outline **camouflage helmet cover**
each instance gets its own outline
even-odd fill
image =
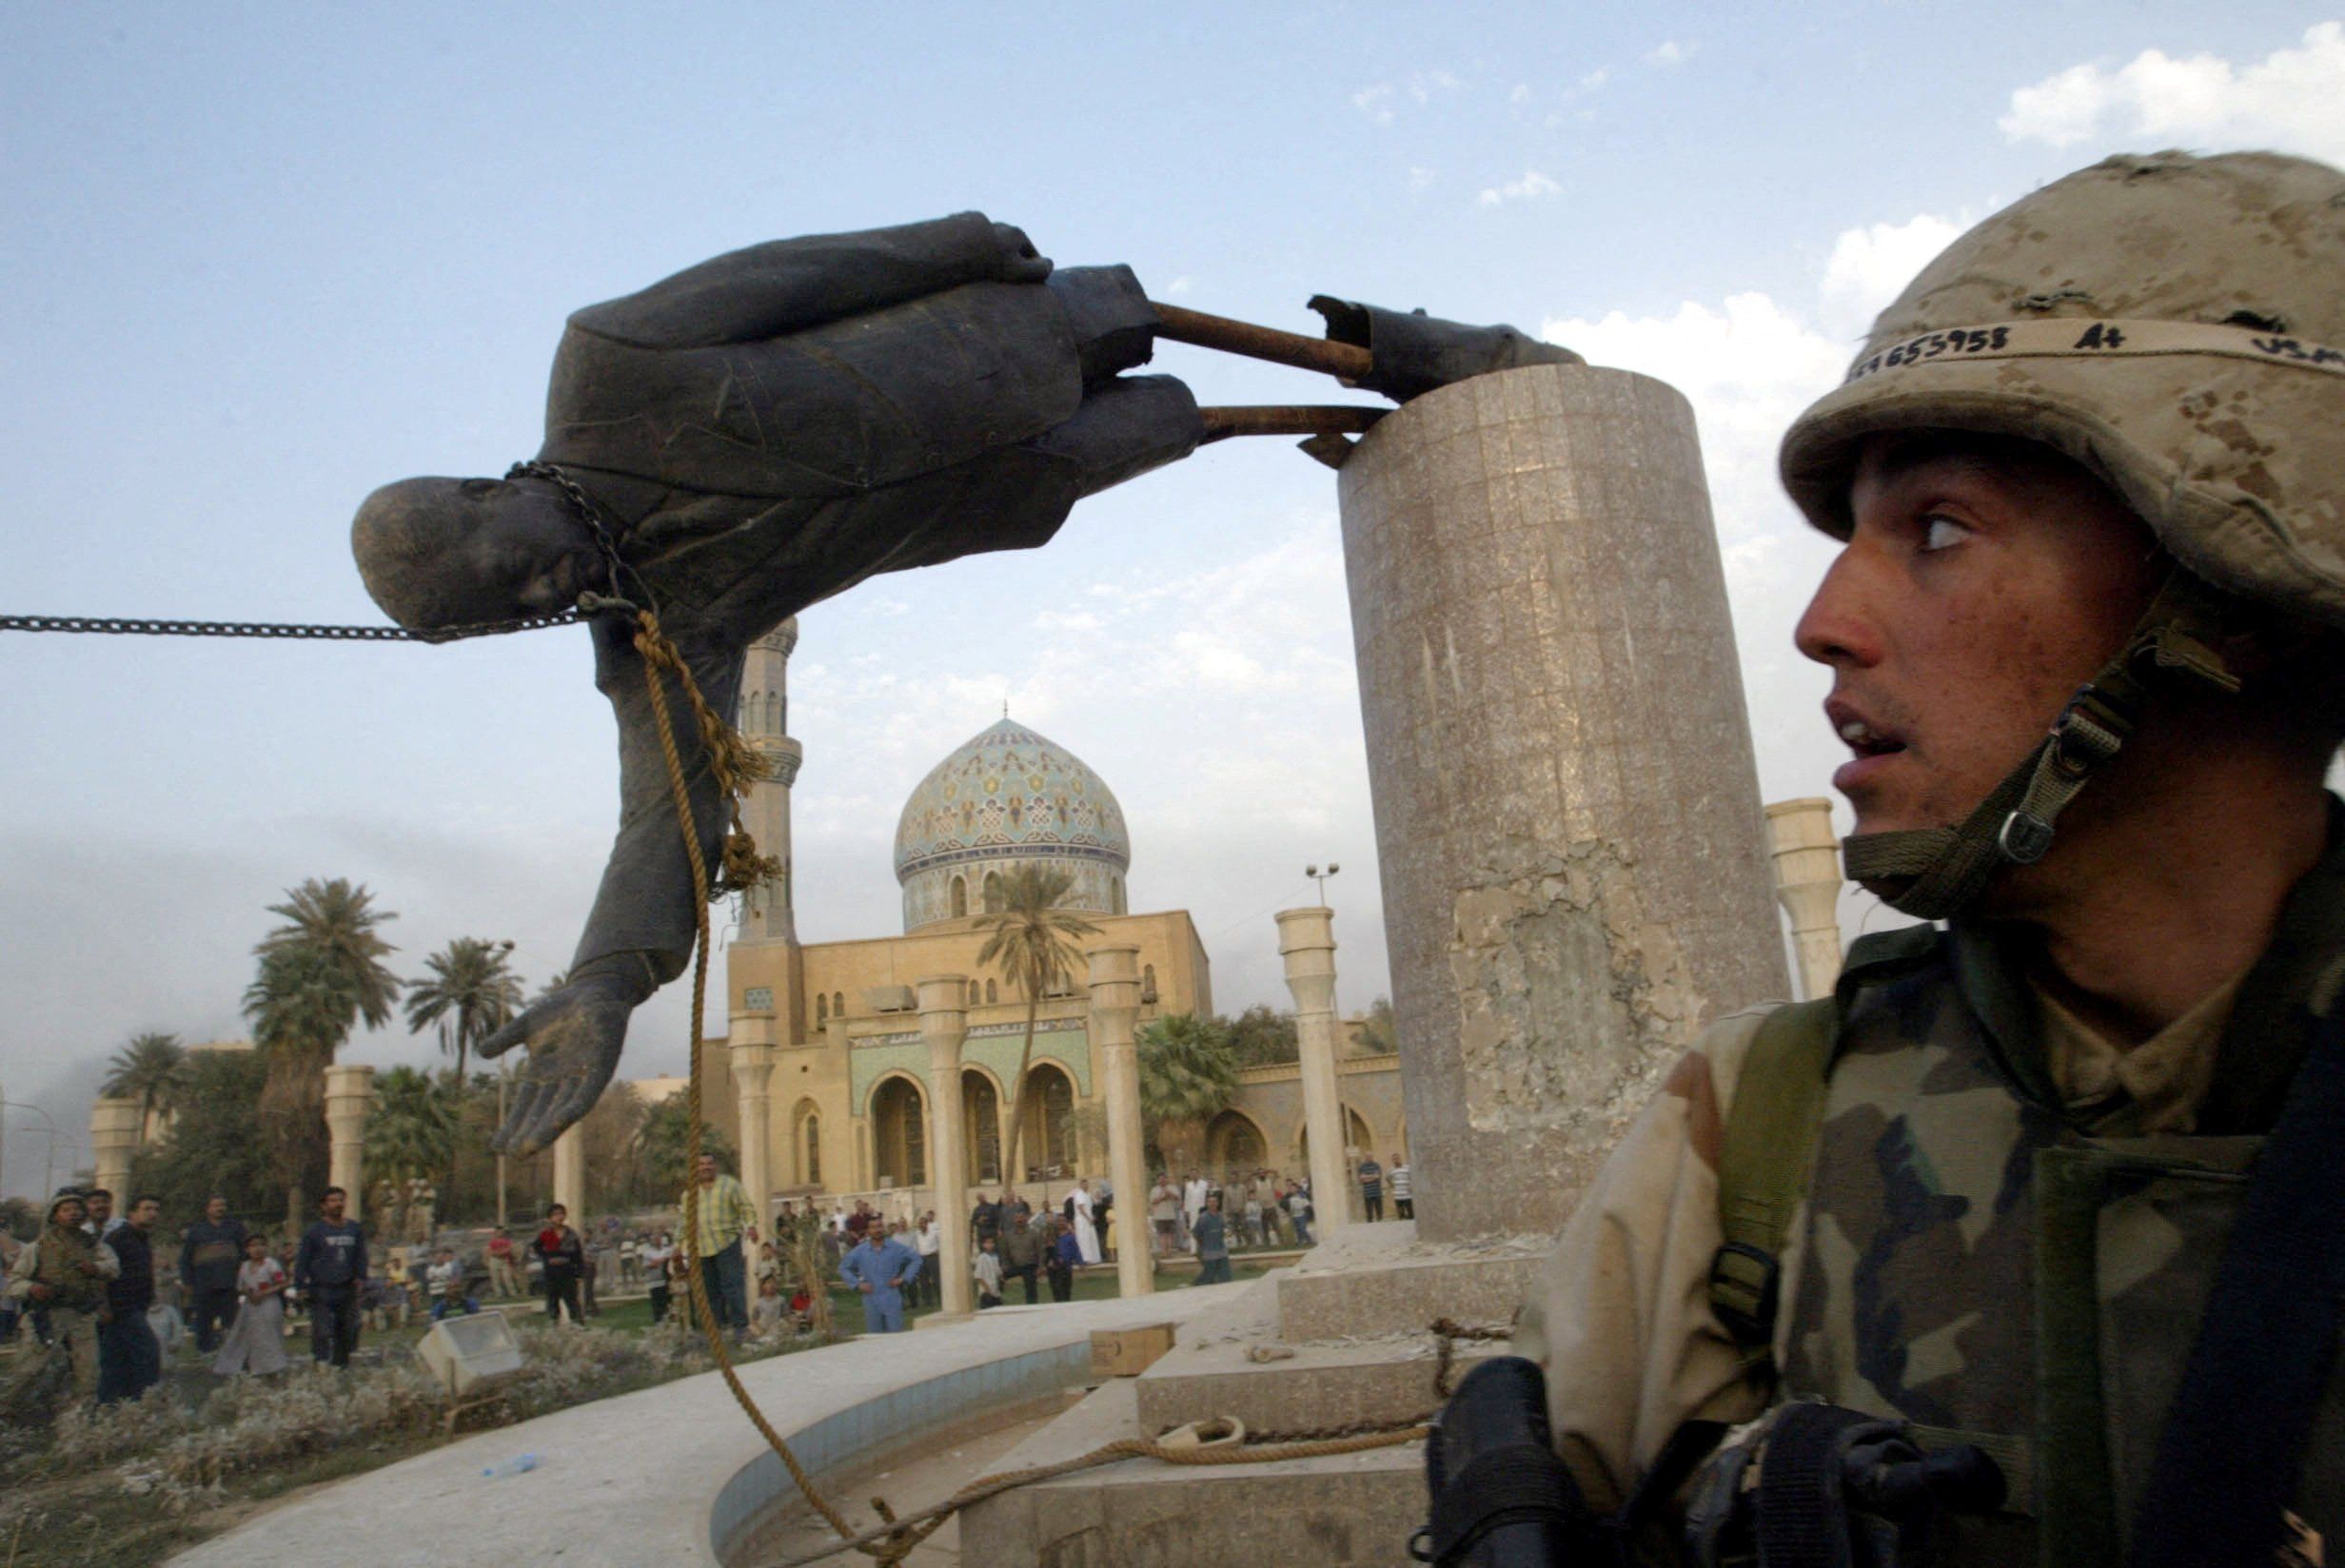
[[[1975,226],[1932,262],[1879,317],[1844,384],[1811,406],[1786,433],[1780,459],[1784,486],[1816,526],[1845,539],[1847,485],[1862,437],[1892,429],[1942,428],[2019,436],[2050,443],[2113,486],[2187,569],[2221,590],[2306,618],[2345,626],[2345,174],[2319,163],[2260,151],[2202,158],[2169,152],[2114,157],[2046,186]]]

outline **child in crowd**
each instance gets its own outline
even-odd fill
[[[779,1339],[783,1326],[783,1314],[787,1304],[780,1294],[778,1280],[770,1273],[760,1277],[758,1298],[751,1307],[750,1323],[751,1333],[759,1340]]]
[[[980,1310],[1001,1305],[1002,1272],[1000,1261],[995,1252],[995,1238],[988,1234],[980,1239],[980,1249],[973,1261],[973,1269],[978,1287],[977,1306]]]

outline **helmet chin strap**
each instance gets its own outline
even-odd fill
[[[1972,905],[2001,866],[2033,864],[2049,852],[2058,816],[2132,735],[2150,692],[2149,678],[2167,671],[2229,694],[2241,684],[2216,649],[2221,624],[2220,602],[2213,592],[2178,569],[2172,570],[2118,655],[2073,696],[2046,735],[1960,825],[1857,834],[1842,839],[1843,865],[1848,876],[1873,889],[1894,909],[1927,920],[1949,918]]]

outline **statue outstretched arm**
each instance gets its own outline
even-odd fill
[[[633,1009],[686,969],[696,938],[698,900],[674,806],[672,787],[630,617],[613,614],[593,622],[598,685],[612,704],[620,736],[621,815],[595,902],[563,984],[482,1044],[479,1053],[491,1058],[523,1044],[530,1048],[497,1147],[524,1153],[542,1147],[591,1108],[616,1070]],[[704,867],[716,874],[727,809],[700,744],[691,706],[672,681],[667,689],[669,719],[682,763]],[[738,700],[746,641],[717,640],[686,628],[673,634],[706,702],[729,717]]]

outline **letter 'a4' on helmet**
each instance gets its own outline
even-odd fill
[[[1935,260],[1877,320],[1843,385],[1810,407],[1787,432],[1779,459],[1785,487],[1812,522],[1839,538],[1849,532],[1845,500],[1859,441],[1872,433],[1934,427],[2014,436],[2048,443],[2109,483],[2189,572],[2220,591],[2296,617],[2345,627],[2345,173],[2316,162],[2256,151],[2202,158],[2172,152],[2114,157],[2039,190],[1977,225]]]

